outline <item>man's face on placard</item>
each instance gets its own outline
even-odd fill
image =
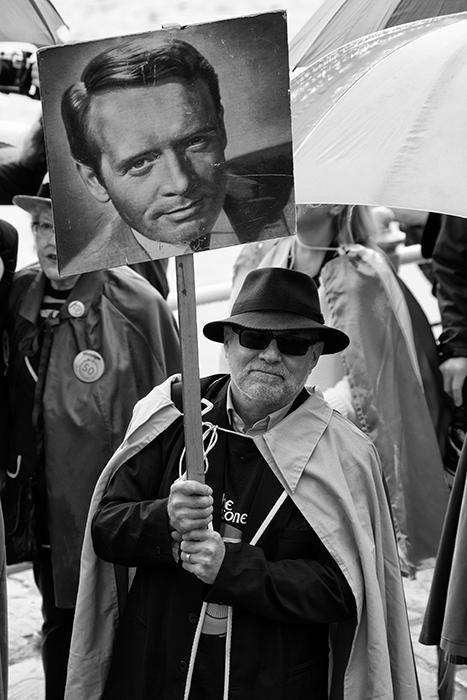
[[[226,185],[225,159],[224,152],[227,142],[222,114],[217,113],[207,84],[200,78],[191,85],[180,79],[167,79],[153,86],[128,88],[107,92],[93,97],[88,120],[90,134],[101,152],[100,173],[87,166],[78,163],[78,168],[87,187],[98,200],[104,202],[110,198],[121,217],[131,227],[150,239],[173,244],[190,243],[210,232],[223,207]]]

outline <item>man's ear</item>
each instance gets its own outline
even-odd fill
[[[232,339],[233,333],[233,332],[230,326],[226,325],[224,325],[224,355],[228,360],[228,348]]]
[[[312,348],[312,369],[315,367],[321,355],[324,348],[324,343],[323,341],[319,341],[313,345]]]
[[[88,191],[98,201],[102,203],[109,202],[110,198],[105,187],[100,182],[93,168],[78,162],[75,163],[79,174]]]

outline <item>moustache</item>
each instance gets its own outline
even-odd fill
[[[285,375],[284,372],[280,372],[272,369],[269,365],[255,365],[248,367],[248,371],[251,372],[255,372],[255,371],[264,373],[271,374],[284,378]]]

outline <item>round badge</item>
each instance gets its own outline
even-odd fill
[[[73,362],[73,369],[77,378],[83,382],[90,383],[97,381],[103,374],[105,369],[104,358],[97,352],[92,350],[86,350],[79,353],[75,358]]]
[[[74,300],[69,303],[68,307],[68,311],[71,316],[77,318],[82,316],[85,312],[85,306],[80,300]]]

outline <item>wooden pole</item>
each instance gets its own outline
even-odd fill
[[[199,376],[199,357],[197,333],[195,280],[193,254],[188,254],[175,257],[177,288],[179,322],[181,342],[182,366],[182,387],[184,422],[184,431],[186,451],[186,464],[187,478],[204,483],[204,468],[202,435],[201,398]]]

